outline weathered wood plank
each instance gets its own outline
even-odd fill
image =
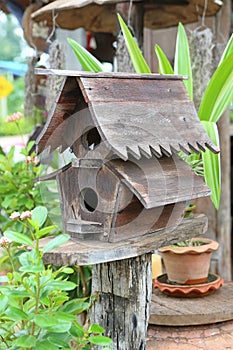
[[[112,243],[97,241],[82,241],[84,240],[74,241],[70,240],[66,243],[50,252],[44,255],[44,259],[45,263],[57,265],[81,265],[97,264],[109,261],[115,261],[139,256],[153,251],[164,245],[204,234],[207,229],[207,218],[203,215],[196,215],[194,216],[183,220],[181,224],[175,228],[168,228],[140,237],[133,238],[116,243]],[[51,240],[51,238],[45,238],[41,240],[41,246],[43,246]]]
[[[82,96],[78,89],[78,84],[74,78],[68,79],[64,78],[56,99],[50,112],[43,130],[36,141],[37,145],[37,149],[38,153],[42,152],[45,148],[50,146],[51,148],[50,152],[51,152],[61,145],[63,149],[68,147],[67,143],[61,136],[68,126],[68,117],[73,114],[76,106],[80,109],[84,108],[83,107],[84,101]]]
[[[118,28],[117,26],[116,11],[115,7],[117,3],[121,2],[123,7],[126,0],[100,0],[96,1],[90,0],[79,0],[78,2],[75,0],[58,0],[44,6],[32,14],[32,18],[34,21],[41,22],[45,21],[52,28],[54,24],[54,16],[56,16],[56,25],[62,28],[69,29],[76,29],[83,26],[86,30],[97,32],[117,32]],[[174,1],[168,1],[156,0],[154,1],[143,1],[145,14],[144,19],[144,26],[153,29],[159,29],[178,25],[179,22],[185,23],[196,22],[199,17],[206,16],[213,16],[221,9],[221,3],[211,1],[206,4],[204,0],[191,0],[183,3],[179,2],[174,5]]]
[[[98,296],[91,310],[91,321],[100,325],[105,329],[105,334],[113,339],[113,350],[146,350],[146,334],[149,317],[150,305],[152,287],[151,278],[152,280],[151,269],[151,253],[134,258],[108,263],[100,264],[93,266],[92,293]]]
[[[174,1],[171,1],[170,4],[163,4],[163,0],[159,5],[156,1],[153,4],[151,3],[145,5],[145,10],[144,23],[146,28],[154,29],[169,28],[173,26],[177,26],[180,21],[184,24],[195,22],[197,22],[199,17],[206,16],[214,16],[221,8],[221,4],[218,2],[210,1],[206,4],[204,0],[188,0],[185,6],[174,4]]]
[[[131,202],[126,208],[118,213],[116,218],[115,227],[113,227],[109,241],[114,242],[120,241],[134,237],[152,233],[161,229],[165,227],[177,227],[181,222],[183,218],[183,214],[186,206],[186,202],[181,202],[177,203],[149,209],[145,209],[141,203],[135,198],[137,200]]]
[[[205,297],[193,298],[178,298],[170,297],[162,293],[158,290],[153,290],[151,308],[149,324],[173,326],[182,326],[195,325],[208,324],[217,322],[221,322],[233,319],[233,292],[232,294],[233,283],[229,282],[223,285],[219,290]]]
[[[90,101],[89,106],[94,122],[99,128],[99,132],[102,138],[105,139],[110,146],[120,158],[127,160],[127,148],[138,146],[144,149],[149,147],[156,150],[159,146],[161,151],[165,150],[165,154],[170,154],[170,148],[174,143],[174,148],[178,147],[188,153],[194,149],[199,152],[198,142],[200,142],[213,151],[217,153],[218,149],[214,145],[204,130],[196,113],[193,103],[187,101],[170,99],[168,96],[163,99],[157,98],[157,102],[146,103],[145,101],[130,100],[129,96],[129,102],[113,102],[109,101],[101,102]],[[132,95],[133,89],[129,89],[128,95]],[[155,92],[157,84],[154,85]]]
[[[123,85],[121,79],[115,78],[107,79],[109,78],[96,78],[80,77],[80,86],[86,97],[86,102],[129,102],[142,102],[149,103],[169,101],[177,101],[190,103],[190,100],[183,83],[179,80],[176,81],[172,80],[162,80],[134,79],[125,78]]]
[[[95,126],[98,130],[102,141],[106,141],[106,145],[123,159],[128,160],[127,150],[132,146],[131,154],[136,153],[136,159],[140,155],[150,158],[154,149],[156,155],[158,148],[166,155],[171,155],[171,147],[182,149],[187,153],[191,150],[199,151],[198,142],[214,151],[218,151],[204,130],[197,115],[194,106],[187,93],[181,80],[162,79],[152,74],[154,80],[145,75],[134,79],[135,75],[124,74],[124,84],[117,74],[90,76],[80,75],[76,71],[76,78],[68,71],[69,76],[63,84],[60,92],[46,124],[37,142],[39,154],[45,148],[50,146],[52,152],[60,145],[62,151],[78,142],[86,131],[84,129]],[[138,151],[134,151],[135,147],[139,147]],[[62,71],[61,75],[66,74]]]
[[[190,166],[174,154],[173,157],[163,157],[158,160],[158,159],[154,157],[150,159],[143,158],[140,160],[129,161],[125,162],[121,160],[113,160],[106,163],[106,164],[117,176],[121,178],[123,183],[130,189],[147,209],[178,202],[188,200],[199,197],[210,195],[210,190],[206,185],[202,177],[198,176],[191,170]]]
[[[151,80],[149,79],[164,80],[187,80],[188,78],[187,76],[179,75],[175,75],[167,74],[169,75],[153,74],[143,74],[131,73],[119,72],[115,73],[107,72],[89,72],[70,70],[48,69],[36,68],[35,70],[35,74],[44,75],[56,75],[70,77],[80,77],[107,78],[105,77],[112,78],[123,79],[131,77],[135,79],[146,79]]]

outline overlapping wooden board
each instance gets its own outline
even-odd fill
[[[131,153],[137,160],[143,156],[150,158],[153,154],[160,158],[162,154],[170,155],[181,150],[189,154],[191,150],[198,152],[207,148],[215,152],[219,151],[210,139],[201,124],[192,101],[189,98],[180,76],[143,75],[107,73],[103,74],[92,74],[76,72],[76,79],[74,72],[45,70],[43,74],[54,74],[69,75],[63,85],[43,131],[37,142],[39,153],[45,148],[50,147],[52,151],[61,145],[63,151],[74,143],[74,137],[68,138],[66,130],[76,130],[80,129],[81,114],[86,113],[88,118],[91,112],[91,118],[100,135],[102,142],[106,142],[106,146],[121,158],[126,161]]]
[[[121,178],[123,183],[136,195],[146,209],[167,204],[190,200],[194,198],[210,195],[210,191],[204,182],[202,177],[198,176],[193,172],[188,164],[183,161],[177,156],[173,154],[173,157],[163,157],[159,160],[155,157],[148,159],[144,158],[140,160],[132,162],[125,162],[119,159],[113,160],[107,163],[107,166]]]
[[[135,257],[151,252],[159,248],[160,246],[197,236],[201,236],[206,232],[208,223],[207,217],[200,214],[183,220],[181,224],[175,228],[166,228],[156,232],[139,237],[129,239],[114,243],[87,240],[83,241],[81,240],[77,241],[70,240],[66,243],[50,252],[46,253],[43,258],[46,264],[47,263],[60,266],[65,265],[82,265],[97,264],[105,262],[114,261]],[[52,238],[45,238],[41,240],[41,246],[45,246]]]
[[[169,326],[183,326],[207,324],[226,321],[233,319],[233,282],[227,282],[220,289],[209,295],[203,297],[193,298],[177,298],[168,296],[162,293],[158,290],[154,290],[152,296],[151,311],[149,323],[151,324]]]
[[[56,24],[61,28],[72,29],[83,27],[87,30],[99,32],[117,32],[118,28],[117,26],[116,7],[117,3],[122,3],[123,7],[126,0],[57,0],[50,4],[46,5],[31,15],[34,20],[39,22],[44,21],[51,26],[53,26],[54,16]],[[208,1],[205,8],[205,0],[181,0],[171,1],[153,0],[155,1],[144,0],[144,26],[151,29],[159,29],[176,25],[180,22],[184,23],[189,23],[197,21],[202,16],[204,11],[206,16],[213,16],[221,9],[221,2]],[[140,1],[134,0],[134,4]]]

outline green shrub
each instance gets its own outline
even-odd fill
[[[67,276],[73,273],[73,268],[63,266],[55,271],[49,266],[45,266],[42,259],[44,254],[61,245],[69,239],[69,235],[61,234],[50,240],[43,248],[39,248],[40,239],[51,234],[56,226],[43,226],[47,220],[47,208],[40,206],[35,208],[21,219],[27,228],[27,233],[23,234],[16,231],[8,230],[4,232],[4,236],[0,240],[0,246],[8,256],[11,263],[11,271],[5,276],[0,277],[0,282],[5,282],[0,287],[0,331],[1,349],[14,350],[41,350],[45,349],[54,350],[65,349],[89,350],[95,345],[103,347],[108,350],[112,340],[102,335],[104,329],[96,324],[92,324],[85,327],[77,321],[77,315],[89,310],[91,305],[91,298],[69,298],[68,292],[76,287],[75,283],[67,280]],[[18,264],[14,260],[15,250],[18,250]]]

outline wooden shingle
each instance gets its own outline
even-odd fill
[[[43,132],[38,140],[38,153],[42,152],[45,148],[50,147],[51,152],[60,146],[62,151],[74,144],[75,138],[79,137],[76,124],[82,113],[92,120],[93,125],[97,128],[102,140],[110,150],[123,160],[127,160],[130,154],[138,160],[143,156],[150,158],[154,155],[159,158],[162,154],[171,155],[173,151],[179,152],[181,150],[188,154],[192,151],[198,153],[208,148],[214,152],[219,152],[204,130],[198,117],[193,104],[190,100],[182,81],[182,77],[174,76],[121,74],[108,73],[83,73],[62,71],[60,74],[66,76],[54,106]],[[67,128],[73,131],[73,137],[65,137]],[[51,74],[56,74],[60,71],[46,71]]]

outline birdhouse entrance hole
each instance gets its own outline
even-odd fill
[[[93,150],[100,144],[101,140],[100,134],[99,133],[96,127],[95,127],[85,132],[85,133],[82,137],[82,143],[85,148],[89,150]]]
[[[82,190],[80,196],[81,196],[80,201],[83,208],[85,210],[89,212],[94,212],[97,207],[98,203],[98,197],[96,193],[93,189],[89,188],[86,188]]]

